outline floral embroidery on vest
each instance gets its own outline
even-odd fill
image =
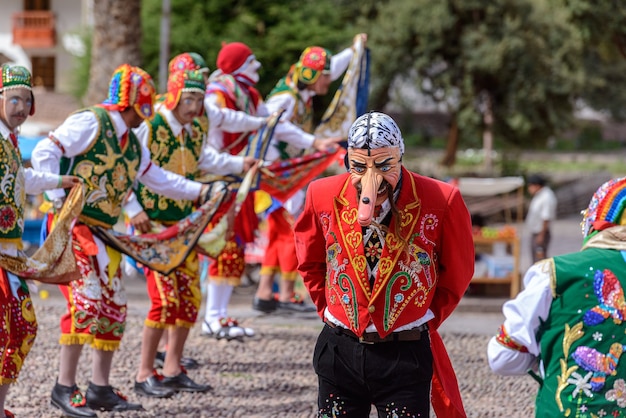
[[[21,156],[19,148],[14,147],[10,141],[5,139],[0,136],[0,172],[1,176],[0,183],[0,240],[5,241],[11,241],[15,240],[20,244],[23,228],[23,210],[25,198],[25,179]]]
[[[621,357],[626,347],[622,342],[625,333],[623,320],[626,309],[622,284],[618,276],[624,274],[623,261],[620,252],[591,248],[575,254],[556,257],[545,266],[551,272],[555,299],[551,307],[551,315],[580,314],[579,318],[558,328],[539,330],[542,334],[541,352],[544,363],[545,377],[537,399],[537,410],[549,410],[556,407],[552,412],[571,417],[583,418],[602,417],[626,417],[626,382],[623,377],[623,366]],[[582,299],[581,303],[574,306],[565,301]],[[613,271],[606,266],[616,266]]]

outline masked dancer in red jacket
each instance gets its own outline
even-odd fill
[[[295,225],[296,247],[299,263],[298,269],[325,325],[316,344],[313,361],[319,384],[318,405],[320,416],[330,416],[336,413],[352,417],[368,417],[373,403],[381,416],[428,417],[431,403],[438,417],[465,417],[456,377],[437,329],[458,304],[473,275],[474,255],[470,216],[458,189],[448,184],[410,172],[402,166],[404,143],[400,130],[391,117],[378,111],[360,116],[351,127],[348,138],[347,173],[318,180],[309,185],[304,210]]]

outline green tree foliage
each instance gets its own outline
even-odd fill
[[[241,41],[249,44],[263,65],[259,89],[264,96],[288,70],[306,46],[319,44],[337,52],[349,44],[354,34],[366,31],[372,58],[370,108],[382,109],[389,102],[389,93],[399,78],[437,102],[445,104],[452,115],[452,137],[457,131],[464,145],[471,140],[477,145],[486,126],[492,131],[497,144],[513,147],[536,147],[544,145],[549,137],[573,126],[573,107],[582,102],[626,119],[626,89],[622,88],[626,74],[626,13],[622,0],[595,1],[591,0],[364,0],[235,0],[231,2],[220,0],[174,0],[172,4],[171,37],[171,56],[187,50],[202,53],[213,70],[221,42]],[[157,76],[161,0],[142,0],[143,52],[145,69]],[[493,125],[486,125],[486,110],[493,116]],[[455,144],[457,139],[450,137],[448,142]]]
[[[570,21],[579,31],[584,43],[583,58],[583,66],[585,70],[585,81],[581,95],[584,102],[595,109],[607,111],[613,117],[620,120],[626,120],[626,89],[622,88],[626,80],[626,9],[624,2],[620,0],[610,0],[599,2],[588,0],[562,0],[563,6],[570,12]]]
[[[414,81],[421,91],[439,102],[447,103],[451,112],[457,115],[461,135],[482,132],[484,120],[483,115],[488,106],[493,114],[493,132],[496,139],[520,146],[543,144],[554,131],[568,126],[571,119],[572,99],[580,89],[583,79],[580,61],[582,46],[581,38],[567,21],[567,14],[556,8],[550,8],[547,2],[528,0],[451,0],[435,2],[423,0],[401,2],[372,2],[369,16],[375,16],[376,24],[371,26],[369,46],[376,52],[373,62],[373,73],[381,77],[377,86],[386,91],[398,74]],[[384,70],[388,66],[392,66],[392,72]]]
[[[249,45],[263,66],[258,87],[263,96],[267,95],[279,79],[286,74],[292,64],[298,60],[300,53],[309,45],[321,45],[335,52],[350,45],[356,32],[346,23],[348,19],[333,0],[278,1],[262,0],[238,0],[227,2],[220,0],[208,0],[199,2],[194,0],[177,0],[172,2],[170,49],[171,56],[187,51],[195,51],[204,56],[210,68],[214,70],[218,52],[223,42],[239,41]],[[159,29],[161,13],[161,0],[142,0],[142,19],[145,36],[142,45],[145,67],[151,74],[158,75],[159,41]]]

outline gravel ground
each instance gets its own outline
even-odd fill
[[[184,354],[196,358],[203,365],[198,369],[189,371],[189,375],[196,381],[211,384],[215,389],[207,394],[178,394],[169,399],[153,399],[137,396],[132,390],[135,374],[138,366],[142,324],[147,305],[130,303],[126,333],[120,351],[115,357],[111,383],[128,395],[130,401],[141,402],[146,410],[142,412],[110,413],[98,413],[102,417],[315,417],[317,380],[311,365],[312,348],[321,326],[317,317],[279,318],[275,315],[251,316],[243,319],[243,324],[254,328],[259,335],[243,343],[235,341],[219,341],[202,336],[198,325],[192,329]],[[488,335],[475,333],[444,332],[443,337],[456,370],[468,417],[533,417],[533,399],[538,385],[529,377],[510,378],[495,376],[490,372],[485,355]],[[60,412],[49,405],[49,396],[57,375],[58,357],[58,319],[64,310],[61,298],[51,297],[45,300],[34,297],[40,329],[34,347],[26,360],[18,381],[10,390],[6,406],[19,417],[60,417]],[[89,348],[85,348],[79,370],[78,385],[85,390],[90,374]]]

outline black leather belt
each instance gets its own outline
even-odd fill
[[[326,320],[325,324],[339,333],[355,339],[361,343],[368,344],[372,344],[388,342],[409,341],[417,341],[421,339],[422,332],[428,330],[428,325],[424,324],[412,329],[394,332],[382,338],[377,332],[365,332],[361,337],[357,336],[354,332],[344,327],[338,326]]]

